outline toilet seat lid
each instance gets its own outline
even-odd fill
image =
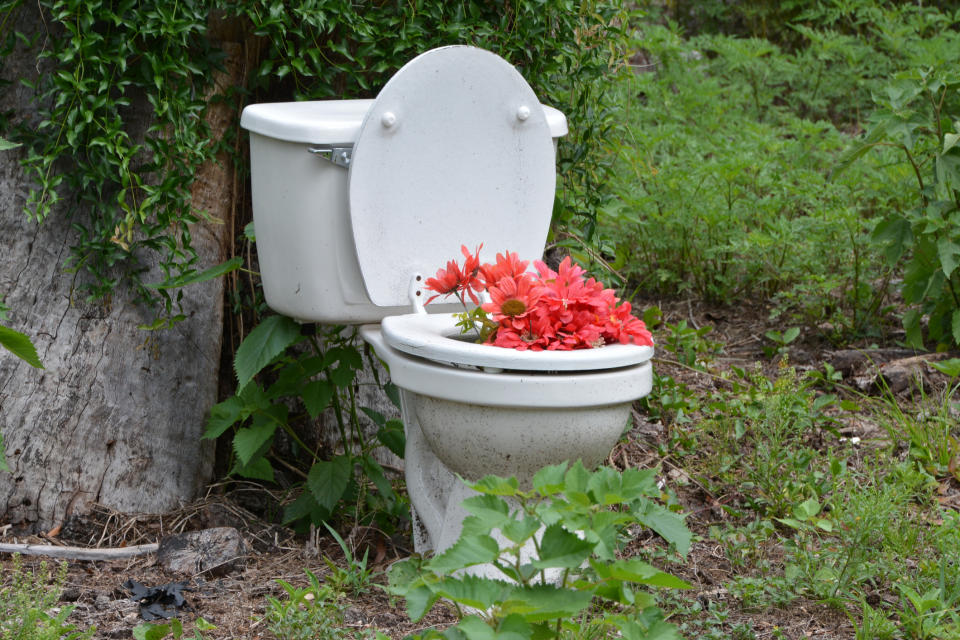
[[[460,328],[456,326],[456,314],[430,314],[414,313],[383,318],[380,332],[388,345],[405,353],[443,363],[525,371],[592,371],[632,366],[648,361],[653,355],[654,347],[628,344],[610,344],[597,348],[566,351],[523,351],[460,340]]]
[[[556,178],[553,143],[546,117],[532,89],[514,67],[494,53],[468,46],[451,46],[428,51],[406,64],[387,82],[364,119],[353,152],[349,172],[350,215],[358,262],[370,300],[378,306],[407,306],[410,278],[416,273],[432,276],[451,259],[462,260],[460,247],[465,244],[472,252],[482,242],[485,256],[509,250],[529,259],[542,255],[552,213]]]

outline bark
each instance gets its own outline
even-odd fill
[[[212,470],[212,444],[200,441],[207,411],[216,400],[223,318],[223,278],[183,289],[183,306],[187,319],[168,331],[146,332],[137,327],[152,321],[154,311],[136,306],[120,287],[108,302],[86,303],[75,292],[75,277],[62,269],[76,235],[67,218],[56,211],[38,226],[22,214],[29,186],[19,166],[19,152],[0,152],[0,290],[12,312],[6,324],[31,336],[46,370],[35,369],[0,350],[0,425],[12,474],[0,474],[0,519],[25,530],[48,530],[96,501],[120,512],[163,512],[191,498],[206,484]],[[233,172],[226,157],[200,171],[193,196],[198,208],[208,209],[214,221],[200,223],[193,233],[202,268],[222,262],[232,229]],[[2,76],[10,80],[37,76],[35,52],[15,53],[3,61]],[[17,83],[0,91],[0,112],[29,113],[30,94]],[[233,124],[223,113],[236,111],[229,105],[212,109],[211,122],[218,135]],[[231,50],[223,83],[237,83],[242,64]]]

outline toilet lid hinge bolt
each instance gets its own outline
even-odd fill
[[[411,277],[409,289],[409,298],[415,313],[422,314],[426,314],[427,313],[424,307],[423,277],[420,273],[416,273]]]

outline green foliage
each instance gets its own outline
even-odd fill
[[[135,640],[160,640],[169,637],[175,640],[186,638],[182,622],[176,617],[165,623],[143,623],[134,628],[132,632]],[[216,626],[209,623],[200,616],[193,623],[195,635],[187,640],[204,640],[201,632],[215,630]]]
[[[859,200],[866,187],[880,181],[872,167],[864,167],[840,181],[827,179],[836,157],[848,143],[848,138],[830,122],[805,119],[783,102],[789,80],[807,73],[800,60],[760,41],[742,41],[724,36],[702,36],[687,42],[670,26],[643,24],[638,42],[651,62],[649,67],[621,84],[623,116],[631,135],[613,145],[618,156],[615,189],[618,199],[602,210],[601,233],[611,243],[612,266],[627,279],[629,286],[650,295],[675,295],[679,290],[719,302],[759,298],[776,301],[775,313],[809,324],[832,326],[837,335],[871,328],[886,297],[886,268],[867,240],[873,221]]]
[[[567,228],[588,239],[592,235],[598,206],[610,195],[605,187],[609,169],[601,143],[618,122],[608,93],[612,78],[627,56],[628,12],[618,0],[485,3],[478,1],[452,4],[420,1],[382,4],[374,11],[346,0],[254,0],[206,2],[43,0],[37,7],[45,28],[39,63],[45,69],[33,87],[39,114],[15,133],[26,149],[22,163],[35,183],[27,202],[28,216],[39,221],[52,213],[69,216],[78,233],[69,267],[89,274],[77,281],[92,297],[105,298],[119,285],[133,289],[139,300],[163,305],[163,318],[147,328],[167,327],[179,319],[180,287],[225,272],[224,267],[199,266],[191,235],[191,224],[219,224],[194,207],[189,196],[198,168],[217,153],[204,117],[213,91],[210,84],[223,56],[211,40],[207,24],[224,21],[262,43],[245,87],[237,87],[269,100],[370,98],[402,64],[431,47],[462,42],[488,48],[515,64],[546,102],[561,108],[576,125],[560,148],[561,189],[556,210],[557,228]],[[22,34],[1,33],[0,60],[15,49],[37,45]],[[0,25],[12,24],[16,13],[35,10],[32,5],[16,1],[0,3]],[[142,277],[148,265],[158,264],[164,281],[150,284]]]
[[[143,301],[163,302],[165,314],[174,316],[179,295],[164,289],[150,289],[142,279],[146,264],[156,261],[166,279],[186,278],[197,272],[197,255],[192,245],[190,226],[204,216],[191,205],[190,189],[199,166],[214,155],[204,118],[208,85],[220,55],[212,49],[205,35],[210,3],[188,0],[176,4],[74,0],[48,0],[38,5],[49,33],[39,54],[41,64],[48,68],[30,88],[35,91],[39,117],[16,134],[27,150],[22,164],[36,183],[27,200],[27,214],[40,222],[57,207],[58,215],[69,215],[78,234],[70,262],[71,268],[84,270],[92,277],[81,280],[90,295],[102,299],[123,281]],[[145,122],[130,118],[135,104],[148,109]]]
[[[412,620],[420,620],[441,598],[453,603],[459,616],[458,624],[442,633],[431,629],[416,638],[492,638],[504,635],[520,638],[578,637],[582,634],[620,633],[625,638],[678,638],[677,632],[656,606],[655,590],[689,587],[685,582],[635,557],[621,559],[618,554],[621,538],[629,529],[634,536],[639,528],[653,529],[681,554],[687,554],[692,536],[680,516],[650,500],[659,494],[652,469],[618,471],[604,467],[590,473],[579,462],[545,467],[534,476],[531,490],[522,490],[516,480],[488,476],[469,486],[480,494],[465,500],[463,506],[471,515],[464,520],[462,534],[452,546],[432,558],[412,557],[394,564],[389,572],[391,592],[404,597]],[[471,567],[486,569],[487,573],[472,571]]]
[[[368,442],[364,437],[356,401],[355,375],[364,365],[363,355],[355,345],[356,332],[339,327],[328,327],[320,337],[301,335],[301,326],[285,316],[270,316],[251,332],[237,350],[234,366],[238,380],[237,393],[211,409],[204,438],[217,438],[231,430],[234,461],[230,474],[271,482],[275,480],[272,460],[284,454],[277,452],[277,438],[284,433],[289,454],[306,460],[305,489],[295,501],[286,507],[283,521],[301,526],[311,523],[317,525],[329,519],[342,507],[359,520],[372,517],[384,520],[404,516],[406,509],[372,452],[383,445],[402,458],[405,442],[402,423],[366,408],[360,409],[378,428],[375,442]],[[343,453],[324,456],[318,447],[311,447],[303,441],[298,429],[309,420],[315,420],[329,407],[335,414]]]
[[[29,337],[21,333],[0,324],[0,346],[1,346],[31,366],[38,368],[44,368],[40,360],[35,347]]]
[[[960,481],[960,431],[955,414],[954,401],[960,391],[960,385],[947,386],[941,399],[929,398],[921,391],[921,401],[916,411],[904,410],[896,400],[888,395],[879,403],[882,409],[880,422],[893,443],[905,442],[908,446],[910,457],[922,465],[927,472],[936,477],[952,476]]]
[[[907,163],[893,167],[890,177],[914,196],[910,208],[888,212],[872,234],[873,240],[882,247],[890,265],[905,261],[902,289],[903,300],[913,308],[903,318],[908,344],[921,349],[925,341],[922,320],[926,319],[926,339],[936,344],[960,345],[960,231],[960,121],[960,74],[957,70],[960,59],[960,35],[943,36],[940,46],[931,49],[924,65],[897,75],[895,81],[874,98],[878,107],[862,142],[852,148],[838,166],[843,168],[873,148],[880,146],[896,149]]]
[[[41,562],[36,570],[25,569],[19,554],[14,554],[10,571],[4,571],[0,577],[0,640],[84,640],[94,637],[95,627],[82,632],[67,621],[73,610],[73,606],[63,606],[56,608],[66,578],[67,564],[62,562],[56,573],[52,573],[46,562]]]
[[[344,611],[348,606],[343,600],[344,594],[328,581],[321,583],[315,574],[305,570],[309,583],[307,587],[299,588],[283,580],[276,580],[286,593],[286,599],[281,599],[270,596],[264,620],[268,623],[269,629],[279,640],[341,640],[351,638],[367,638],[374,637],[374,633],[368,630],[361,632],[349,631],[344,622]]]

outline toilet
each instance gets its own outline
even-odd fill
[[[603,462],[629,422],[632,402],[651,392],[653,347],[625,343],[572,351],[521,351],[461,341],[454,313],[463,308],[438,301],[424,308],[424,281],[466,247],[484,246],[481,261],[491,261],[495,252],[514,251],[527,261],[542,256],[551,219],[555,187],[555,140],[567,133],[567,121],[560,111],[541,104],[518,70],[495,54],[469,46],[449,46],[425,52],[397,71],[375,99],[253,104],[243,110],[240,125],[249,131],[254,225],[265,299],[270,308],[302,322],[361,325],[360,333],[388,368],[393,383],[401,390],[402,417],[406,428],[405,477],[415,519],[414,540],[417,552],[445,550],[458,538],[465,513],[460,503],[472,493],[457,476],[474,481],[488,474],[517,477],[523,487],[545,465],[580,459],[589,467]]]

